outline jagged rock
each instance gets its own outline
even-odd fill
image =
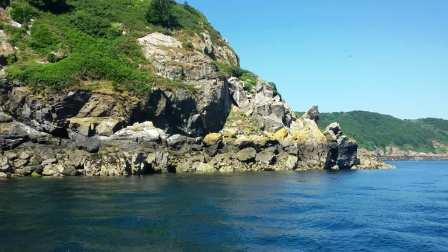
[[[392,167],[391,165],[384,163],[379,154],[379,153],[372,152],[364,149],[359,149],[358,152],[359,164],[354,167],[356,169],[391,169]]]
[[[295,170],[297,166],[299,160],[297,156],[292,155],[288,155],[288,157],[286,161],[285,165],[288,170]]]
[[[287,128],[281,128],[280,130],[276,131],[273,135],[273,139],[278,140],[276,141],[281,141],[286,139],[288,137],[289,133]]]
[[[97,153],[99,150],[101,146],[101,144],[99,140],[95,137],[88,137],[78,134],[73,134],[72,133],[71,138],[75,143],[76,147],[85,150],[90,153]]]
[[[316,122],[303,116],[292,123],[288,137],[286,140],[286,142],[298,143],[298,156],[302,163],[311,163],[312,167],[320,167],[320,169],[324,169],[328,153],[328,144],[327,140],[325,136],[320,130]]]
[[[216,172],[216,170],[212,164],[208,163],[198,163],[196,166],[196,172],[201,173],[211,173]]]
[[[179,79],[192,81],[193,80],[209,79],[218,77],[218,69],[213,63],[213,59],[201,52],[186,50],[182,47],[182,43],[173,37],[156,32],[147,35],[137,40],[138,44],[142,47],[144,57],[151,61],[155,69],[156,74],[162,77],[174,80],[179,80]]]
[[[254,115],[259,121],[261,127],[265,130],[270,132],[274,132],[284,127],[289,127],[293,120],[293,113],[284,101],[282,101],[281,97],[275,93],[273,87],[267,83],[260,81],[259,82],[256,87],[256,91],[254,100],[253,104],[254,108]]]
[[[231,101],[227,82],[219,79],[212,79],[210,80],[198,80],[193,84],[197,92],[194,93],[188,90],[180,88],[175,90],[169,90],[157,89],[152,92],[149,98],[146,107],[151,109],[148,113],[151,119],[157,127],[164,129],[171,133],[175,133],[197,137],[212,132],[219,132],[223,127],[231,108]]]
[[[315,121],[317,123],[318,123],[320,118],[320,114],[319,111],[318,106],[314,105],[316,106],[311,107],[303,116],[303,118]]]
[[[7,123],[12,122],[13,118],[7,114],[0,111],[0,123]]]
[[[192,46],[200,50],[188,50],[188,48],[183,48],[182,43],[174,37],[155,32],[138,39],[137,42],[142,48],[144,56],[151,61],[155,69],[157,75],[174,80],[185,80],[192,81],[206,79],[216,79],[218,76],[218,70],[214,62],[215,59],[234,65],[239,65],[238,57],[226,46],[216,46],[212,44],[210,37],[208,33],[203,33],[201,37],[195,37],[189,41],[194,45]]]
[[[336,141],[341,137],[343,133],[342,132],[341,125],[340,127],[339,123],[335,122],[336,123],[331,123],[331,124],[327,126],[324,133],[331,139],[328,140]]]
[[[358,144],[353,140],[344,135],[342,129],[338,123],[333,123],[328,126],[324,132],[328,140],[328,149],[329,149],[325,167],[328,169],[350,169],[354,166],[359,164],[359,160],[357,156]]]
[[[244,89],[244,82],[235,77],[233,77],[228,79],[231,98],[232,96],[233,103],[245,113],[250,114],[252,111],[252,107],[248,98],[248,96],[245,90]]]
[[[276,158],[276,154],[274,149],[272,148],[268,148],[256,154],[256,161],[262,164],[267,165],[271,165],[275,162]]]
[[[84,104],[88,101],[91,95],[89,92],[79,91],[70,92],[67,94],[53,94],[48,98],[45,99],[34,94],[29,88],[20,86],[13,86],[13,83],[7,83],[7,87],[10,89],[4,98],[0,99],[0,106],[2,106],[4,111],[12,116],[17,120],[30,126],[38,131],[48,133],[60,137],[67,137],[66,126],[66,119],[75,117]]]
[[[9,160],[6,156],[0,156],[0,172],[10,172],[12,168],[12,167]]]
[[[72,118],[70,119],[69,120],[69,125],[70,129],[76,132],[81,135],[88,137],[92,136],[94,135],[96,124],[95,126],[96,120],[96,118]]]
[[[240,150],[237,154],[237,158],[239,161],[247,163],[255,161],[255,160],[257,153],[255,148],[251,147]]]
[[[65,168],[61,165],[55,164],[57,165],[48,165],[43,168],[42,175],[45,176],[53,176],[60,175],[61,173],[64,169]]]
[[[15,51],[12,45],[8,42],[8,38],[6,34],[3,30],[0,30],[0,65],[3,66],[8,64],[7,59],[8,61],[8,57],[10,57],[14,55],[15,53]]]
[[[168,146],[173,147],[177,147],[181,146],[187,142],[187,137],[179,134],[175,134],[167,138],[167,142]]]
[[[124,119],[122,118],[113,118],[109,117],[101,121],[95,129],[97,135],[101,136],[105,136],[108,137],[112,135],[117,131],[121,129],[122,125],[124,125]]]
[[[357,142],[353,140],[348,138],[349,137],[344,137],[344,138],[338,141],[339,147],[339,152],[338,157],[337,164],[340,169],[350,169],[354,166],[359,164],[359,160],[357,156],[357,151],[358,147]]]
[[[74,131],[84,136],[90,137],[96,135],[109,137],[119,130],[124,123],[124,118],[99,117],[76,117],[68,119],[69,123],[69,128]]]

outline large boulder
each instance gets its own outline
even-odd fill
[[[134,125],[127,127],[115,133],[111,138],[113,140],[129,140],[135,142],[160,142],[167,137],[165,133],[162,129],[156,128],[153,123],[148,121],[148,122],[139,123],[135,123]]]

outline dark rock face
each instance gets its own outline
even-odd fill
[[[140,114],[138,118],[152,121],[156,127],[166,130],[170,133],[177,133],[192,136],[202,136],[208,133],[220,131],[224,125],[231,108],[231,102],[228,85],[227,81],[215,79],[206,81],[208,84],[200,83],[196,92],[183,89],[172,91],[157,89],[150,96],[146,107],[147,113]]]
[[[76,116],[84,104],[88,102],[90,95],[89,93],[82,91],[72,92],[66,95],[62,94],[55,94],[45,100],[32,94],[31,91],[24,87],[11,87],[9,92],[5,94],[1,97],[0,104],[3,108],[3,110],[18,120],[33,127],[37,130],[59,136],[63,136],[66,135],[65,126],[66,128],[66,119],[72,117]]]
[[[339,141],[339,151],[338,155],[337,164],[340,169],[351,169],[354,165],[358,165],[359,164],[359,160],[357,156],[358,145],[355,141],[347,138],[344,138]]]
[[[345,170],[350,169],[354,166],[359,164],[359,161],[357,153],[358,151],[358,147],[357,142],[353,140],[344,135],[342,129],[338,123],[334,123],[329,125],[326,129],[325,134],[329,143],[328,144],[328,152],[326,164],[326,169],[338,169]]]

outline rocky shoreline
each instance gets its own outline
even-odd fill
[[[429,161],[434,160],[434,161],[441,160],[448,160],[448,155],[444,154],[439,155],[425,154],[426,155],[407,156],[408,155],[400,156],[381,156],[380,159],[386,161],[404,161],[408,160],[415,161],[421,161],[425,160]]]
[[[156,86],[144,96],[134,96],[108,88],[107,82],[100,88],[88,83],[60,91],[46,92],[37,92],[20,81],[3,76],[0,82],[0,177],[35,176],[124,176],[169,173],[224,173],[254,171],[340,170],[366,168],[380,168],[386,165],[370,155],[359,155],[356,141],[345,136],[337,123],[329,125],[324,133],[316,126],[320,116],[317,107],[312,108],[300,118],[296,116],[273,86],[257,77],[256,83],[250,83],[234,76],[221,76],[216,61],[238,66],[239,58],[224,41],[214,45],[207,33],[192,38],[192,49],[187,49],[174,37],[158,33],[152,33],[138,40],[144,54],[151,61],[158,76],[183,84],[176,86]]]

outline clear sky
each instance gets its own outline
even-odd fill
[[[205,13],[211,22],[231,44],[240,56],[242,66],[260,75],[263,79],[276,82],[282,94],[295,110],[302,111],[314,104],[318,104],[323,112],[336,111],[365,110],[390,114],[402,118],[437,117],[448,119],[448,0],[223,0],[190,0],[189,3]]]

